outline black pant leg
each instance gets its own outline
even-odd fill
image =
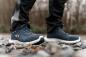
[[[64,4],[65,4],[67,0],[49,0],[49,16],[46,20],[47,24],[47,30],[48,32],[52,32],[56,27],[61,27],[62,28],[63,27],[62,20],[63,13],[64,9]]]
[[[24,24],[27,24],[29,28],[31,26],[28,24],[29,20],[27,13],[27,11],[30,11],[32,7],[36,0],[17,0],[16,6],[12,17],[11,20],[11,30],[14,31],[16,27],[18,27]]]

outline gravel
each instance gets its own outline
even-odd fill
[[[5,45],[8,44],[8,39],[9,41],[10,37],[11,36],[7,35],[6,36],[0,35],[0,57],[86,57],[86,48],[85,50],[86,46],[86,40],[83,40],[83,45],[81,45],[81,47],[82,49],[75,51],[74,48],[68,45],[61,45],[61,46],[54,43],[50,44],[52,43],[47,43],[45,48],[40,50],[38,50],[34,52],[31,52],[33,51],[29,49],[31,48],[25,50],[25,48],[20,49],[16,49],[15,47],[15,49],[11,49],[10,52],[6,52],[10,50],[8,48],[12,48],[12,46],[8,46],[8,47]]]

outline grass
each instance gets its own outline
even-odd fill
[[[41,27],[33,25],[31,25],[31,30],[36,33],[46,33],[47,29],[46,31],[46,27]]]
[[[77,33],[82,34],[86,34],[86,24],[82,25],[79,25],[78,29],[77,27],[70,29],[69,28],[70,32],[68,33],[79,34]],[[47,31],[46,27],[42,26],[40,27],[35,25],[31,25],[31,30],[36,33],[46,33]],[[5,33],[9,32],[10,29],[8,29],[10,28],[4,25],[0,25],[0,33]],[[67,31],[67,29],[64,30]]]
[[[0,25],[0,33],[5,33],[9,32],[9,28],[5,28],[7,27],[4,25]]]

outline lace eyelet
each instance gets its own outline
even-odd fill
[[[14,36],[16,37],[20,38],[19,37],[18,33],[17,35]]]

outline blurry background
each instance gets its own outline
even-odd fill
[[[77,34],[86,34],[86,0],[71,0],[67,1],[67,3],[65,4],[65,8],[63,18],[64,26],[64,30],[67,32]],[[30,17],[31,25],[33,31],[41,33],[45,33],[46,31],[46,25],[45,18],[49,17],[48,16],[48,4],[49,6],[48,0],[37,0],[32,9],[30,13]],[[15,6],[15,0],[0,0],[0,33],[6,33],[10,32],[10,20],[12,13],[13,10]]]

